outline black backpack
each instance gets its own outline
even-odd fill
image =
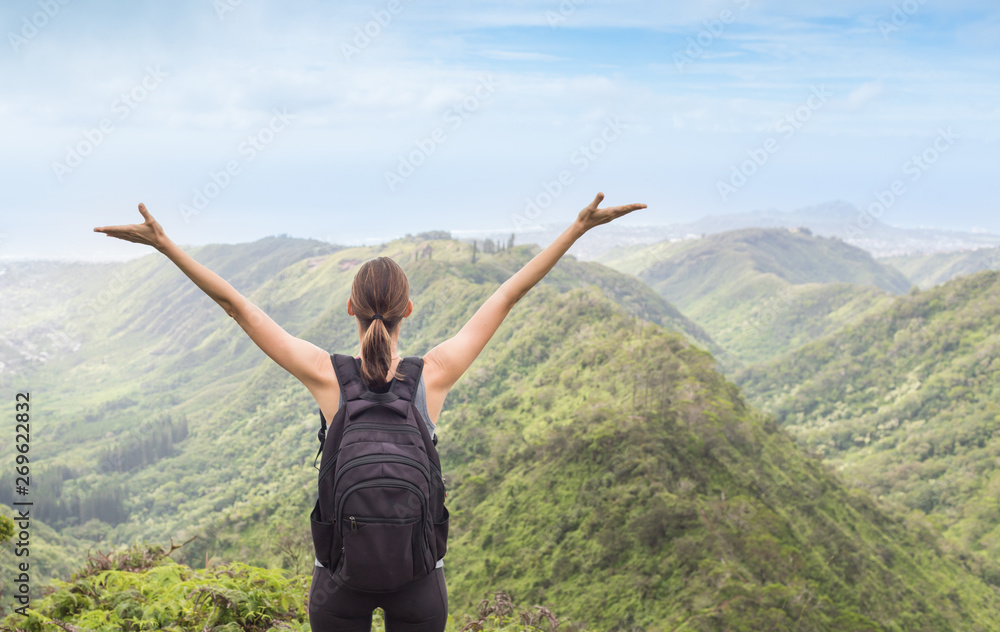
[[[319,433],[321,461],[318,482],[318,499],[310,517],[316,558],[340,585],[365,592],[391,592],[432,572],[437,561],[446,553],[449,513],[444,504],[445,489],[434,439],[413,403],[424,362],[418,355],[401,359],[397,370],[403,377],[390,382],[384,392],[371,392],[360,377],[360,359],[340,354],[331,355],[345,405],[340,408],[328,426],[320,410],[322,426]]]

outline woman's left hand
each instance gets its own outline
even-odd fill
[[[95,227],[93,231],[104,233],[109,236],[136,243],[149,245],[160,251],[169,241],[163,229],[149,213],[144,204],[140,203],[138,209],[145,221],[141,224]]]
[[[598,193],[592,203],[583,209],[579,214],[576,221],[583,229],[585,232],[596,226],[605,224],[617,218],[637,210],[648,208],[646,204],[637,203],[633,204],[612,207],[598,208],[598,206],[604,199],[604,193]]]

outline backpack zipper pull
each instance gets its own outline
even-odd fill
[[[350,516],[349,521],[350,519],[351,529],[353,532],[357,532],[356,522],[354,516]]]

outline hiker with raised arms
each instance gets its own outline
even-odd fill
[[[605,196],[601,192],[553,242],[502,284],[454,336],[431,349],[422,357],[399,358],[397,348],[402,321],[414,311],[406,276],[398,264],[387,256],[369,260],[358,268],[346,306],[347,314],[356,318],[361,350],[356,357],[332,353],[290,334],[224,280],[174,244],[143,204],[138,204],[143,224],[97,227],[94,232],[156,248],[224,309],[267,356],[298,379],[316,399],[321,416],[319,497],[310,519],[316,559],[308,598],[311,629],[369,632],[374,608],[383,608],[386,632],[442,632],[447,620],[448,600],[443,568],[448,519],[434,429],[447,394],[484,348],[514,305],[553,268],[574,242],[592,228],[647,206],[640,204],[598,208]]]

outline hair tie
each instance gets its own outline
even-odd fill
[[[384,324],[384,321],[383,316],[380,314],[374,314],[371,318],[371,320],[382,320]]]

